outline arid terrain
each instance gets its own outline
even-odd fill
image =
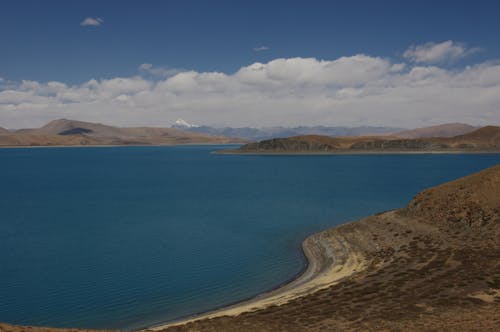
[[[165,145],[188,144],[212,144],[243,143],[241,139],[187,132],[176,128],[142,127],[133,127],[129,128],[115,127],[101,124],[61,119],[55,120],[40,128],[32,129],[22,129],[14,131],[0,130],[0,146],[63,146],[108,145]]]
[[[500,152],[500,127],[494,126],[486,126],[465,134],[451,137],[407,138],[402,138],[394,136],[371,136],[349,137],[334,137],[315,135],[297,136],[285,138],[278,138],[251,143],[249,143],[235,150],[219,151],[222,153],[361,153],[365,152],[388,153],[411,152]]]

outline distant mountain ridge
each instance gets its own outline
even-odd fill
[[[181,129],[186,131],[226,137],[238,137],[246,140],[253,141],[268,139],[278,137],[285,137],[303,135],[310,135],[343,136],[354,136],[378,134],[387,134],[403,130],[401,128],[394,127],[370,126],[349,127],[337,126],[333,127],[325,126],[274,127],[264,127],[260,128],[246,127],[227,127],[219,128],[203,125],[199,126],[191,124],[179,118],[171,127]]]
[[[293,140],[295,145],[304,145],[303,149],[310,150],[344,148],[351,142],[352,148],[371,149],[397,145],[403,142],[397,143],[396,138],[405,140],[418,138],[448,138],[470,133],[477,128],[467,124],[454,123],[409,130],[399,130],[402,128],[367,126],[352,127],[302,126],[290,128],[280,127],[250,128],[252,127],[234,128],[230,127],[218,128],[207,126],[200,126],[178,119],[170,128],[152,127],[119,127],[96,123],[64,119],[58,119],[50,122],[40,128],[11,130],[0,127],[0,146],[37,145],[139,145],[184,144],[207,143],[211,144],[244,143],[248,141],[273,141],[261,143],[263,145],[284,144],[289,146]],[[336,143],[331,143],[331,137],[335,137]],[[405,144],[416,144],[404,140]],[[325,140],[330,142],[325,146]],[[371,136],[371,140],[366,139]]]
[[[403,138],[444,137],[451,137],[471,132],[479,128],[471,125],[459,123],[451,123],[412,129],[407,129],[395,127],[375,126],[360,126],[356,127],[334,126],[313,126],[281,127],[283,126],[258,128],[250,127],[224,127],[220,128],[202,125],[194,125],[179,118],[171,127],[176,128],[191,132],[193,132],[230,137],[237,137],[252,141],[258,141],[268,139],[307,135],[338,136],[395,136]]]
[[[40,128],[28,129],[22,129],[12,132],[8,132],[0,136],[0,146],[29,146],[78,145],[163,145],[186,144],[214,144],[243,143],[243,140],[197,133],[188,132],[174,128],[146,127],[132,127],[128,128],[111,126],[97,123],[93,123],[66,119],[53,120]]]

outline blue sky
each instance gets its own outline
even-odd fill
[[[387,57],[396,57],[410,45],[434,41],[455,40],[486,50],[465,61],[473,61],[479,58],[500,58],[500,1],[188,1],[43,1],[5,0],[0,5],[0,43],[1,47],[0,76],[13,80],[28,79],[42,81],[55,80],[76,83],[95,78],[136,75],[138,65],[143,63],[202,71],[214,71],[233,72],[242,66],[258,61],[263,62],[282,57],[314,57],[320,59],[330,59],[359,53]],[[104,21],[101,26],[82,26],[78,24],[86,17],[101,17]],[[267,45],[268,50],[256,52],[252,49]]]
[[[5,0],[0,3],[0,126],[13,128],[39,125],[60,117],[122,125],[147,125],[168,126],[178,118],[195,123],[219,126],[322,125],[383,125],[405,127],[423,126],[449,122],[465,122],[477,125],[500,123],[500,1],[188,1],[41,1]]]

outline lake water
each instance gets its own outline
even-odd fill
[[[402,207],[420,190],[500,163],[500,155],[386,155],[262,156],[215,155],[209,152],[221,147],[205,146],[184,146],[180,147],[129,147],[0,149],[0,321],[28,325],[100,328],[135,328],[200,312],[250,297],[286,282],[304,268],[305,262],[300,251],[301,240],[311,233],[381,211]]]

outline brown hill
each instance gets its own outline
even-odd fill
[[[485,126],[474,131],[463,135],[457,136],[455,138],[456,141],[469,141],[474,142],[477,144],[482,144],[486,143],[499,145],[498,144],[500,141],[500,127],[496,126]]]
[[[403,211],[405,215],[422,218],[431,222],[439,221],[468,226],[483,226],[489,223],[500,224],[500,164],[481,172],[426,190],[417,195]]]
[[[116,127],[102,124],[71,120],[61,119],[50,122],[41,128],[31,129],[21,129],[0,138],[0,146],[22,146],[67,145],[157,145],[166,144],[164,145],[176,144],[215,144],[240,143],[243,141],[238,139],[188,132],[179,129],[171,128],[147,127],[136,127],[128,128]]]
[[[286,138],[279,138],[246,144],[237,150],[227,151],[230,153],[351,153],[374,152],[429,152],[440,151],[444,152],[448,151],[475,152],[479,151],[490,152],[500,152],[500,127],[492,126],[487,126],[466,134],[453,137],[441,137],[410,139],[399,138],[394,136],[348,137],[334,137],[311,135],[301,136],[297,136]]]
[[[58,146],[101,145],[106,144],[101,140],[81,135],[57,136],[59,135],[45,135],[23,134],[11,134],[9,135],[0,135],[0,146],[6,146],[10,147],[19,146]]]
[[[4,135],[12,133],[10,131],[2,127],[0,127],[0,135]]]
[[[16,133],[22,134],[45,135],[71,135],[84,134],[103,137],[116,137],[123,136],[121,128],[114,127],[102,124],[71,120],[63,119],[54,120],[39,128],[31,129],[19,129]]]
[[[396,136],[402,138],[416,138],[439,137],[452,137],[465,134],[473,131],[478,128],[467,124],[457,123],[451,123],[449,124],[445,124],[427,127],[419,128],[397,132],[392,134],[392,136]]]

